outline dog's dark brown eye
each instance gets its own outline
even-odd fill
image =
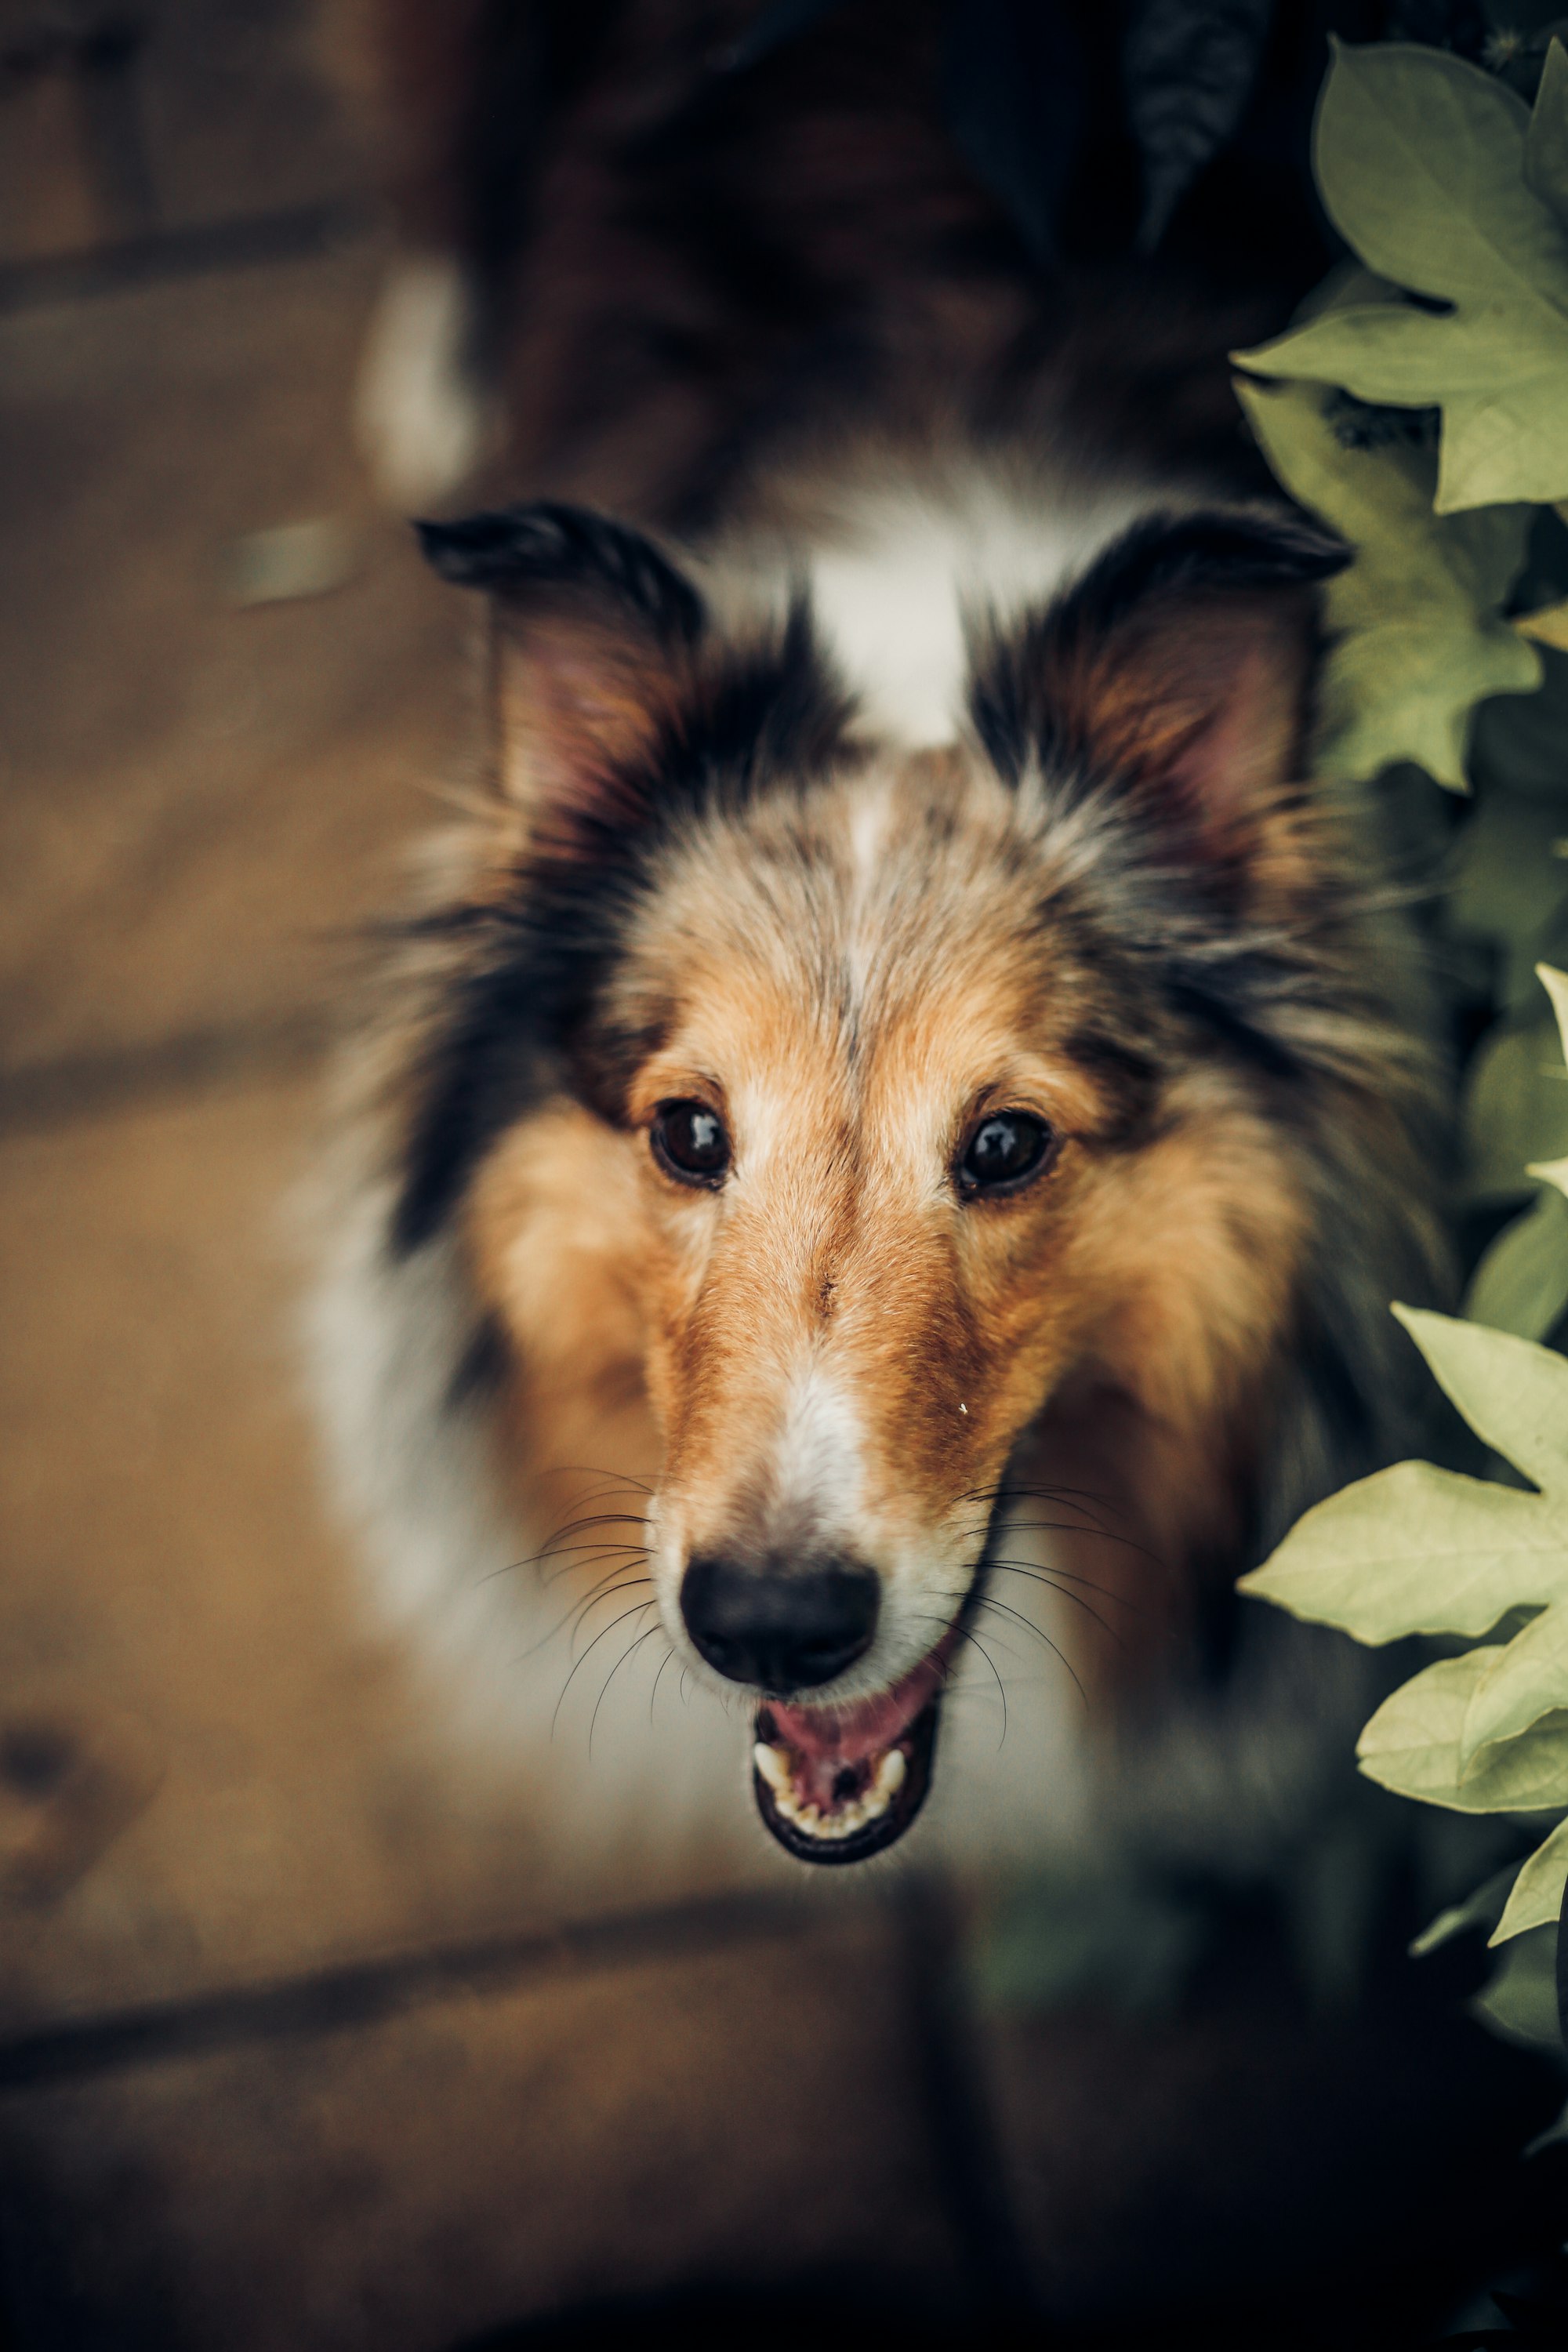
[[[1054,1139],[1052,1129],[1033,1115],[1021,1112],[1000,1112],[984,1118],[970,1139],[959,1162],[959,1188],[967,1196],[1008,1190],[1019,1186],[1043,1165]]]
[[[723,1123],[717,1114],[700,1101],[685,1100],[664,1104],[656,1113],[650,1134],[655,1156],[668,1172],[683,1182],[710,1186],[720,1183],[731,1164],[731,1146]]]

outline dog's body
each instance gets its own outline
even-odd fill
[[[491,595],[496,754],[489,811],[443,849],[366,1024],[316,1351],[336,1456],[391,1604],[575,1843],[763,1859],[742,1780],[778,1845],[811,1861],[851,1861],[891,1844],[933,1788],[921,1835],[965,1867],[1022,1862],[1091,1831],[1198,1861],[1244,1864],[1303,1817],[1354,1724],[1363,1685],[1341,1647],[1230,1599],[1233,1580],[1323,1493],[1417,1444],[1421,1378],[1387,1302],[1442,1296],[1436,1099],[1412,940],[1385,910],[1365,824],[1299,782],[1316,644],[1315,585],[1341,559],[1287,514],[1237,499],[1236,464],[1210,428],[1136,436],[1091,330],[1028,362],[955,339],[922,376],[883,352],[832,415],[816,391],[710,453],[706,498],[689,446],[629,499],[658,538],[567,506],[517,506],[426,533],[437,569]]]

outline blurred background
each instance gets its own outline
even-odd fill
[[[667,2324],[692,2341],[1030,2342],[1415,2344],[1560,2233],[1563,2167],[1518,2153],[1560,2103],[1560,2086],[1469,2022],[1466,1949],[1410,1968],[1401,1895],[1357,2000],[1325,1995],[1268,1901],[1237,1901],[1172,1998],[1094,1998],[1069,1969],[1058,1997],[1010,1998],[973,1965],[974,1930],[941,1885],[905,1873],[785,1899],[710,1874],[556,1894],[525,1790],[442,1748],[400,1658],[363,1624],[294,1391],[295,1187],[309,1160],[343,945],[396,887],[400,856],[476,742],[468,605],[427,576],[353,454],[353,387],[390,238],[362,136],[308,0],[4,0],[0,7],[0,2323],[14,2346],[424,2348],[584,2340]]]

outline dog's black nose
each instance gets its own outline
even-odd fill
[[[706,1661],[727,1677],[779,1696],[829,1683],[866,1651],[873,1638],[879,1602],[879,1580],[870,1570],[836,1562],[806,1570],[749,1569],[721,1558],[701,1557],[689,1563],[681,1586],[681,1611],[692,1641]]]

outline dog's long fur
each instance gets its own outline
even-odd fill
[[[1137,436],[1115,384],[1096,403],[1091,331],[1029,363],[953,344],[919,383],[890,339],[834,413],[808,333],[793,410],[677,439],[632,500],[653,537],[573,505],[514,505],[426,533],[437,568],[489,598],[495,752],[487,810],[434,853],[422,901],[374,981],[342,1128],[332,1261],[314,1317],[321,1392],[343,1487],[365,1529],[383,1599],[575,1841],[766,1867],[742,1787],[747,1740],[680,1622],[679,1579],[694,1554],[847,1556],[875,1568],[882,1598],[875,1643],[827,1695],[852,1708],[910,1675],[951,1624],[963,1631],[924,1838],[968,1866],[1024,1859],[1091,1829],[1215,1864],[1243,1864],[1303,1818],[1351,1732],[1365,1684],[1342,1646],[1231,1600],[1231,1584],[1312,1500],[1419,1443],[1421,1375],[1387,1302],[1444,1295],[1434,1189],[1443,1153],[1417,957],[1385,894],[1366,814],[1300,782],[1317,637],[1316,584],[1341,559],[1296,520],[1244,498],[1212,434]],[[952,1171],[975,1119],[1010,1107],[1047,1123],[1055,1156],[1016,1195],[965,1202]],[[673,1182],[648,1148],[662,1104],[697,1098],[725,1119],[735,1163],[720,1192]]]

